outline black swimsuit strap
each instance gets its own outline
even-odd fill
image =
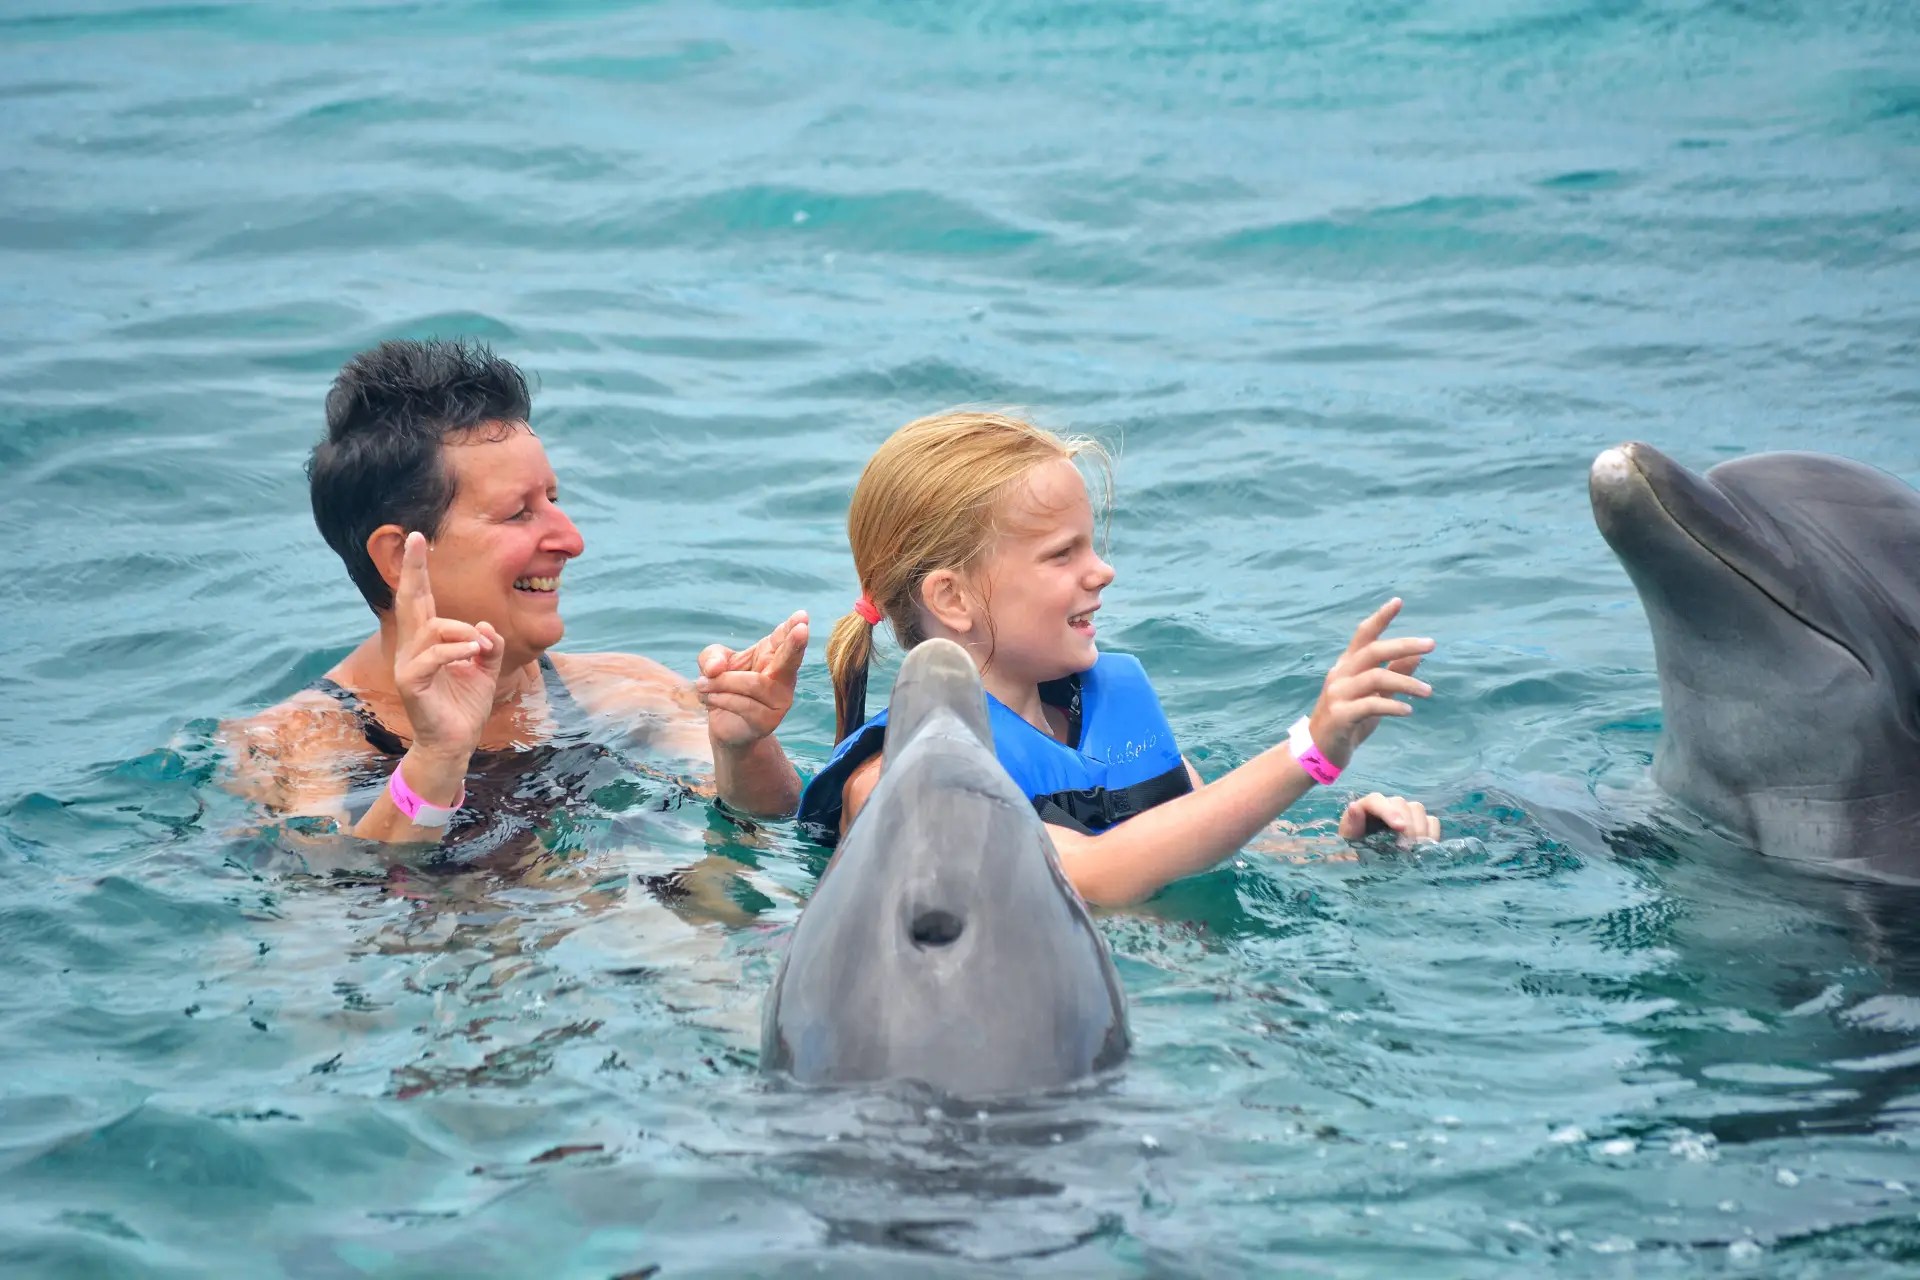
[[[636,760],[620,749],[586,735],[591,719],[549,657],[543,654],[539,660],[544,687],[555,724],[554,738],[534,749],[533,754],[513,749],[475,751],[470,767],[470,776],[476,779],[494,773],[518,787],[531,769],[535,773],[547,768],[557,753],[584,753],[591,759],[612,759],[631,773],[663,785],[673,807],[700,797],[680,775]],[[324,676],[310,687],[329,696],[357,717],[368,744],[383,755],[396,758],[404,755],[408,745],[378,719],[355,692]],[[729,816],[737,825],[750,826],[749,822],[720,806],[718,811]]]
[[[344,708],[353,714],[360,723],[365,738],[374,749],[385,755],[399,756],[405,754],[406,744],[395,734],[382,724],[356,693],[328,677],[323,676],[313,684],[312,688],[333,698]]]
[[[323,675],[310,687],[333,698],[358,719],[369,745],[384,755],[403,756],[408,746],[397,734],[380,722],[356,692]],[[545,692],[556,721],[576,719],[580,708],[550,657],[543,653],[538,660]]]
[[[549,655],[542,653],[538,660],[543,680],[544,689],[557,724],[579,723],[587,718]]]

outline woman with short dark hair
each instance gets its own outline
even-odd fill
[[[579,730],[585,721],[625,723],[654,752],[713,764],[717,794],[730,806],[751,814],[788,816],[797,802],[799,780],[772,732],[787,711],[809,632],[800,612],[746,651],[710,646],[699,655],[700,679],[691,683],[657,662],[627,653],[550,653],[564,633],[558,597],[565,567],[585,549],[582,535],[560,505],[558,483],[530,420],[530,395],[522,372],[481,345],[448,341],[390,341],[353,358],[338,375],[326,400],[327,433],[307,465],[315,521],[378,619],[378,628],[316,683],[264,713],[228,727],[239,787],[278,813],[329,817],[355,836],[389,842],[426,842],[534,821],[616,754]],[[371,762],[387,780],[369,806],[354,813],[348,798]]]

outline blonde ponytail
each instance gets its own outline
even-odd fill
[[[856,611],[840,618],[833,626],[827,648],[827,662],[834,690],[835,706],[835,743],[842,741],[865,722],[868,676],[873,647],[872,626]]]

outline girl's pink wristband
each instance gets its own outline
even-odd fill
[[[417,826],[432,828],[446,827],[465,800],[464,786],[452,807],[443,807],[429,803],[412,790],[403,778],[401,767],[396,766],[389,777],[388,792],[394,804],[410,822]]]
[[[1303,716],[1289,728],[1289,749],[1294,759],[1315,782],[1322,785],[1330,784],[1340,776],[1341,769],[1328,760],[1313,742],[1310,731],[1309,717]]]

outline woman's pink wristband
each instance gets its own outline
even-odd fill
[[[1289,749],[1296,763],[1317,783],[1323,785],[1330,784],[1340,776],[1341,769],[1328,760],[1315,744],[1311,736],[1309,717],[1303,716],[1289,728]]]
[[[397,766],[389,776],[388,791],[394,804],[407,819],[418,827],[439,828],[446,827],[465,800],[464,786],[452,807],[437,806],[427,801],[411,789],[404,779],[401,766]]]

